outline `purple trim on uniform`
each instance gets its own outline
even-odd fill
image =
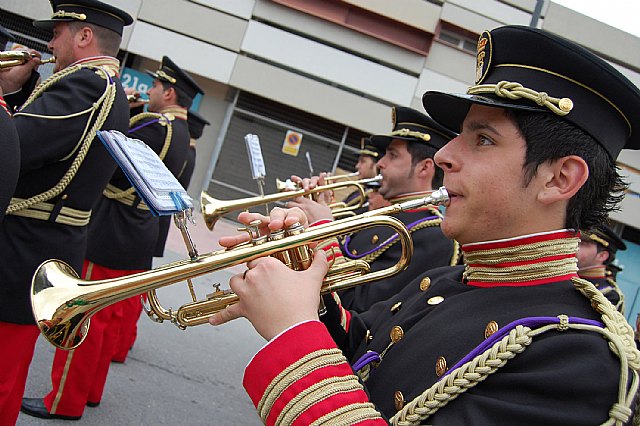
[[[377,246],[373,249],[362,254],[354,255],[348,250],[348,245],[351,240],[351,236],[347,236],[343,245],[346,253],[345,256],[351,259],[359,259],[368,255],[380,249],[380,248],[390,244],[398,238],[398,234],[394,232],[394,235],[390,237]],[[439,216],[428,216],[420,219],[407,225],[407,229],[410,230],[417,225],[425,221],[430,220],[439,219]]]
[[[517,326],[521,325],[533,328],[551,324],[559,324],[561,320],[557,317],[527,317],[511,322],[485,340],[447,371],[438,381],[444,379],[449,373],[483,353],[506,335]],[[381,361],[380,355],[374,351],[369,351],[359,358],[352,366],[353,371],[356,372],[360,370],[368,364],[374,362]],[[576,324],[589,325],[604,328],[604,324],[599,321],[575,317],[569,317],[569,323]]]
[[[144,123],[138,126],[131,129],[129,129],[128,133],[132,133],[140,129],[152,124],[159,122],[159,120],[161,119],[157,118]]]
[[[533,329],[539,327],[551,324],[560,324],[560,318],[556,317],[527,317],[511,322],[485,340],[447,371],[439,380],[443,379],[451,372],[457,368],[473,359],[477,356],[484,352],[505,336],[518,325],[526,326]],[[589,325],[604,328],[604,324],[599,321],[575,317],[569,317],[569,323],[576,324]]]
[[[369,351],[361,357],[353,364],[352,368],[354,372],[357,372],[368,364],[372,362],[380,361],[380,356],[377,352],[373,351]]]

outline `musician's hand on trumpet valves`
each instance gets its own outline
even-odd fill
[[[265,235],[272,231],[279,230],[299,222],[305,229],[309,226],[309,222],[304,212],[298,208],[286,209],[275,207],[270,212],[270,216],[266,216],[258,213],[242,212],[238,215],[237,220],[244,225],[248,225],[256,221],[260,221],[258,228],[260,235]],[[220,238],[218,242],[220,246],[229,249],[245,242],[249,241],[249,233],[243,233],[232,236],[224,236]]]
[[[302,272],[294,271],[273,257],[265,257],[253,260],[247,263],[248,270],[231,278],[229,284],[231,288],[239,297],[239,302],[228,307],[212,316],[209,321],[211,325],[220,325],[240,317],[246,317],[263,338],[270,340],[292,326],[305,321],[318,320],[318,307],[320,300],[320,291],[323,279],[329,268],[324,252],[320,250],[315,254],[310,267]],[[277,230],[304,220],[299,210],[274,209],[268,225],[270,230]]]
[[[315,195],[314,199],[303,197],[298,197],[287,203],[287,208],[300,208],[305,214],[310,223],[316,222],[324,219],[333,220],[332,210],[329,205],[333,200],[333,191],[325,191]],[[294,175],[290,177],[294,183],[298,184],[302,189],[309,190],[319,186],[326,185],[325,178],[328,174],[322,173],[318,176],[314,176],[310,178],[302,178]]]

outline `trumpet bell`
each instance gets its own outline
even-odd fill
[[[33,313],[38,312],[41,319],[36,318],[37,325],[45,338],[57,347],[64,349],[72,349],[80,345],[85,338],[89,328],[90,320],[86,313],[91,310],[91,304],[83,299],[83,294],[78,291],[77,281],[79,277],[73,268],[63,261],[51,260],[41,264],[32,280],[32,293],[31,298]]]

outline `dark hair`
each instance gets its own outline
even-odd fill
[[[524,187],[528,185],[536,174],[539,165],[570,155],[577,155],[586,161],[590,175],[580,190],[569,200],[565,224],[566,228],[581,229],[588,229],[605,221],[611,212],[619,209],[618,205],[622,201],[627,184],[618,173],[618,168],[602,146],[592,137],[581,129],[553,114],[506,110],[507,115],[517,126],[527,145],[524,166]]]
[[[175,91],[177,96],[177,100],[178,105],[188,109],[192,104],[193,98],[189,97],[183,90],[172,84],[163,80],[159,80],[162,84],[165,91],[172,87]]]
[[[96,38],[97,44],[99,49],[103,55],[115,57],[117,55],[120,45],[122,39],[120,35],[114,31],[94,24],[79,22],[69,22],[69,28],[72,33],[76,33],[85,27],[89,27]]]
[[[406,146],[407,151],[410,153],[412,166],[413,168],[419,162],[428,158],[432,160],[437,150],[433,147],[424,143],[407,141]],[[442,186],[444,173],[443,169],[437,166],[434,161],[435,170],[431,185],[433,189]]]

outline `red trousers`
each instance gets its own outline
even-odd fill
[[[104,308],[91,317],[89,331],[83,343],[74,350],[66,351],[57,349],[54,358],[51,375],[53,390],[45,396],[44,401],[50,413],[69,416],[81,416],[88,401],[96,403],[101,401],[108,373],[110,363],[116,350],[123,316],[122,302]],[[138,271],[126,271],[109,269],[85,260],[82,275],[84,279],[93,280],[116,278],[131,274]]]
[[[135,296],[118,303],[122,306],[123,319],[121,323],[118,339],[113,357],[113,361],[121,363],[124,363],[130,350],[134,345],[137,335],[137,323],[142,311],[142,304],[140,296]],[[147,298],[146,293],[141,297]]]
[[[35,325],[26,325],[0,322],[0,352],[2,356],[2,365],[0,369],[0,425],[14,425],[18,418],[27,378],[29,368],[34,352],[37,339],[40,333],[39,328]]]

